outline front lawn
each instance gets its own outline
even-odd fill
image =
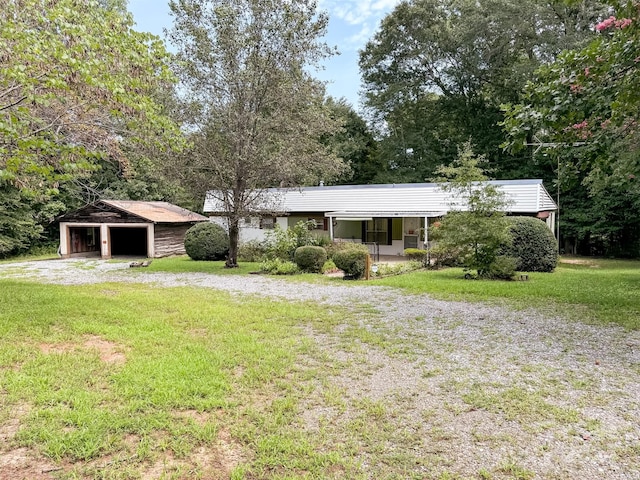
[[[330,468],[349,469],[350,462],[337,453],[326,455],[314,448],[302,456],[296,443],[313,441],[298,432],[290,438],[288,427],[296,407],[295,388],[300,356],[312,347],[299,328],[311,324],[331,324],[333,318],[317,306],[250,300],[211,290],[112,284],[68,287],[0,280],[0,435],[9,440],[0,447],[1,478],[28,478],[47,470],[62,478],[240,478],[249,472],[263,479],[265,464],[299,464],[319,478]],[[9,470],[23,459],[25,448],[30,450],[29,470]],[[277,450],[252,447],[264,444],[277,445]],[[246,446],[230,438],[248,438]]]
[[[461,269],[446,269],[438,271],[423,271],[377,280],[374,284],[401,288],[413,293],[430,293],[440,298],[468,301],[503,301],[518,308],[534,308],[589,322],[615,323],[632,330],[640,329],[640,261],[592,259],[563,259],[554,273],[528,273],[528,281],[513,281],[465,280]]]

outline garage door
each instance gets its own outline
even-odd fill
[[[126,256],[147,257],[147,227],[110,227],[111,253],[112,256]]]

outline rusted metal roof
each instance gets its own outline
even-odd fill
[[[207,221],[209,218],[178,206],[167,202],[153,201],[137,201],[115,200],[101,200],[101,202],[117,209],[125,211],[155,223],[179,223],[203,221]]]

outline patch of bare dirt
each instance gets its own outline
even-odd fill
[[[0,453],[0,480],[48,480],[54,478],[54,473],[62,470],[62,467],[56,466],[51,460],[36,457],[27,448],[19,448]]]
[[[224,429],[219,432],[216,444],[213,448],[208,446],[204,446],[195,451],[191,458],[194,463],[203,474],[205,478],[229,479],[233,471],[237,466],[246,461],[246,457],[241,447],[231,436],[227,430]]]
[[[141,473],[141,480],[155,480],[169,474],[177,475],[176,478],[185,479],[190,479],[195,477],[205,479],[225,480],[230,479],[233,471],[237,466],[246,461],[246,456],[240,444],[233,439],[227,430],[221,430],[214,445],[205,445],[198,448],[192,453],[187,460],[182,461],[175,459],[171,453],[166,453]]]
[[[107,341],[96,335],[86,336],[82,345],[68,342],[64,343],[40,343],[38,347],[43,354],[58,354],[67,353],[82,349],[97,350],[100,360],[105,363],[112,364],[121,365],[126,362],[126,357],[121,346],[113,342]]]
[[[105,363],[120,365],[126,363],[126,358],[121,348],[118,344],[104,340],[98,336],[91,336],[86,338],[84,343],[84,347],[97,350],[100,358]]]

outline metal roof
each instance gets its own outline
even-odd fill
[[[445,213],[453,209],[463,210],[467,207],[464,199],[456,198],[454,194],[443,190],[441,184],[431,183],[415,183],[411,184],[357,185],[308,187],[284,189],[265,189],[261,197],[261,206],[254,212],[280,212],[284,213],[303,212],[335,213],[337,217],[346,217],[348,212],[354,212],[353,216],[363,217],[386,216],[429,216],[433,213]],[[500,180],[487,182],[504,192],[509,203],[507,211],[517,213],[533,213],[556,210],[557,206],[539,179],[525,179],[523,180]],[[212,191],[207,194],[204,205],[204,213],[220,213],[224,211],[216,192]]]
[[[101,200],[102,203],[130,213],[152,222],[157,223],[181,223],[199,221],[205,221],[209,218],[167,202],[153,201],[138,201],[116,200]]]

